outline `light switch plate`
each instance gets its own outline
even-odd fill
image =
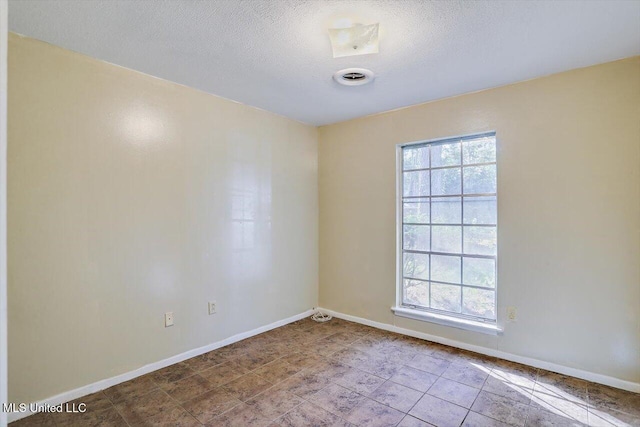
[[[209,315],[217,314],[216,313],[216,303],[215,301],[213,302],[209,302],[208,305],[208,311]]]

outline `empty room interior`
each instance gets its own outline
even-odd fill
[[[430,427],[551,426],[636,427],[640,425],[640,0],[447,0],[0,0],[0,426],[85,426]]]

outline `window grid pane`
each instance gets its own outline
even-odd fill
[[[402,205],[403,231],[402,256],[402,303],[418,308],[431,310],[460,317],[467,317],[495,322],[496,276],[497,202],[495,180],[495,134],[420,145],[420,160],[416,161],[415,156],[405,154],[405,150],[416,150],[415,146],[403,147],[402,166],[403,186],[411,183],[406,171],[415,176],[418,169],[421,175],[420,192],[403,190]],[[420,219],[416,221],[415,207],[415,203],[422,203]],[[465,205],[472,210],[465,215]],[[472,189],[465,193],[465,184]],[[465,274],[465,265],[472,270]]]

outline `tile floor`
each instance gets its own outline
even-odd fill
[[[14,426],[37,425],[66,426],[397,426],[407,427],[430,426],[608,426],[640,426],[640,395],[541,370],[375,329],[337,319],[321,324],[305,319],[168,367],[77,400],[87,404],[88,410],[85,414],[38,414],[10,424]]]

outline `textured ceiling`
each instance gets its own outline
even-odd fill
[[[12,31],[113,63],[267,110],[307,123],[321,125],[396,108],[640,54],[640,1],[432,1],[390,0],[371,1],[287,0],[255,1],[129,0],[125,1],[63,0],[13,1],[9,2],[9,22]],[[345,18],[365,24],[380,22],[380,54],[333,59],[327,31],[337,21]],[[378,75],[373,84],[357,87],[338,86],[331,78],[335,71],[348,67],[368,67]]]

